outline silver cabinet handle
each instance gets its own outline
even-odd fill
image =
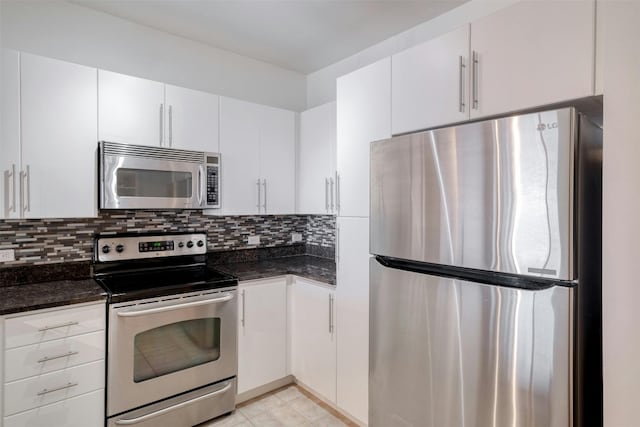
[[[340,201],[340,176],[338,172],[336,172],[336,193],[335,204],[337,212],[339,213],[340,211],[341,206]]]
[[[260,213],[261,203],[261,181],[259,178],[256,183],[257,187],[257,196],[258,202],[256,206],[258,209],[258,213]]]
[[[140,423],[150,419],[183,407],[214,396],[220,394],[227,392],[231,388],[232,384],[231,382],[221,389],[215,391],[181,403],[144,415],[140,417],[129,419],[123,419],[115,421],[115,425],[132,425]]]
[[[333,324],[333,295],[331,294],[329,294],[329,333],[332,334],[333,332],[334,325]]]
[[[472,95],[473,98],[472,103],[472,109],[478,110],[479,101],[478,96],[478,81],[479,57],[478,53],[474,50],[472,54],[472,62],[473,60],[472,73],[473,86]]]
[[[335,212],[334,211],[334,180],[333,178],[329,178],[330,184],[330,196],[331,206],[330,204],[331,209],[331,213]]]
[[[16,168],[15,164],[11,164],[11,171],[5,171],[5,187],[7,191],[5,193],[5,210],[7,213],[13,211],[15,214],[16,210]],[[9,178],[11,178],[11,186],[9,183]],[[11,191],[11,199],[9,196],[9,191]]]
[[[22,208],[22,212],[30,212],[30,166],[26,164],[26,171],[21,171],[21,192]]]
[[[163,146],[164,132],[164,104],[160,104],[159,116],[160,120],[159,121],[159,142],[160,146]]]
[[[172,127],[172,105],[169,105],[168,110],[168,118],[169,124],[168,122],[169,130],[169,147],[172,147],[173,130]]]
[[[40,332],[44,332],[49,330],[62,328],[77,325],[80,323],[77,321],[71,321],[69,322],[52,326],[45,326],[37,330]]]
[[[338,268],[339,260],[339,241],[340,243],[339,235],[340,235],[339,231],[339,227],[340,226],[336,225],[336,229],[335,248],[335,255],[336,265]]]
[[[325,210],[328,214],[329,210],[329,178],[325,178]]]
[[[52,360],[68,357],[79,354],[79,352],[77,351],[68,351],[70,352],[64,354],[53,356],[47,356],[42,358],[37,361],[39,363],[45,363]]]
[[[267,183],[266,179],[263,179],[264,194],[263,197],[264,202],[263,205],[264,212],[266,215],[267,211]]]
[[[242,290],[241,294],[242,302],[242,308],[241,312],[242,314],[241,320],[241,324],[244,328],[245,324],[245,290]]]
[[[463,56],[459,56],[459,112],[464,114],[466,105],[464,98],[464,82],[465,70],[466,66],[464,62]]]
[[[137,317],[152,314],[181,309],[211,304],[226,302],[234,298],[234,294],[226,294],[220,297],[186,303],[171,305],[148,309],[117,312],[118,317]]]
[[[50,393],[67,389],[78,385],[78,383],[72,383],[70,382],[65,385],[49,389],[44,389],[36,394],[39,396],[42,396]]]

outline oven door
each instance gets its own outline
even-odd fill
[[[115,304],[110,306],[109,313],[107,404],[107,415],[110,416],[222,380],[234,377],[237,372],[237,317],[236,288],[227,290],[191,293],[182,295]]]
[[[204,187],[204,168],[202,160],[198,162],[151,158],[125,155],[103,155],[101,165],[100,209],[192,209],[203,208],[205,203],[203,191]]]

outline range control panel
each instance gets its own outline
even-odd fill
[[[95,241],[96,259],[101,262],[116,261],[136,259],[205,254],[207,250],[206,243],[206,234],[202,233],[194,233],[191,234],[151,235],[129,236],[106,236],[100,237]]]

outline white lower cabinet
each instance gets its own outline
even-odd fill
[[[105,328],[106,308],[103,302],[95,304],[86,304],[28,313],[1,319],[4,331],[0,361],[3,366],[2,390],[4,427],[75,426],[96,427],[104,425],[105,347]]]
[[[291,321],[292,341],[292,373],[298,381],[321,397],[332,403],[336,403],[336,328],[335,305],[335,290],[327,285],[323,285],[313,281],[296,277],[292,294],[292,317]]]
[[[104,390],[98,390],[93,392],[60,401],[52,404],[39,407],[35,409],[4,418],[4,427],[98,427],[104,425],[104,411],[102,410],[104,403]]]
[[[287,277],[278,278],[246,282],[241,282],[239,287],[238,360],[238,394],[251,390],[287,376]]]
[[[337,337],[337,406],[354,418],[366,424],[368,419],[369,302],[369,218],[337,217],[337,279],[336,293],[337,297],[336,312],[339,322]]]

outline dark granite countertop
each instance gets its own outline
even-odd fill
[[[0,315],[4,315],[59,306],[78,303],[105,300],[106,295],[103,289],[92,279],[82,279],[78,280],[64,280],[7,286],[0,286]]]
[[[289,274],[295,275],[333,285],[336,283],[336,266],[334,260],[315,256],[305,255],[295,255],[282,257],[250,261],[237,262],[220,264],[214,264],[213,267],[224,272],[235,276],[241,281],[265,278]]]

